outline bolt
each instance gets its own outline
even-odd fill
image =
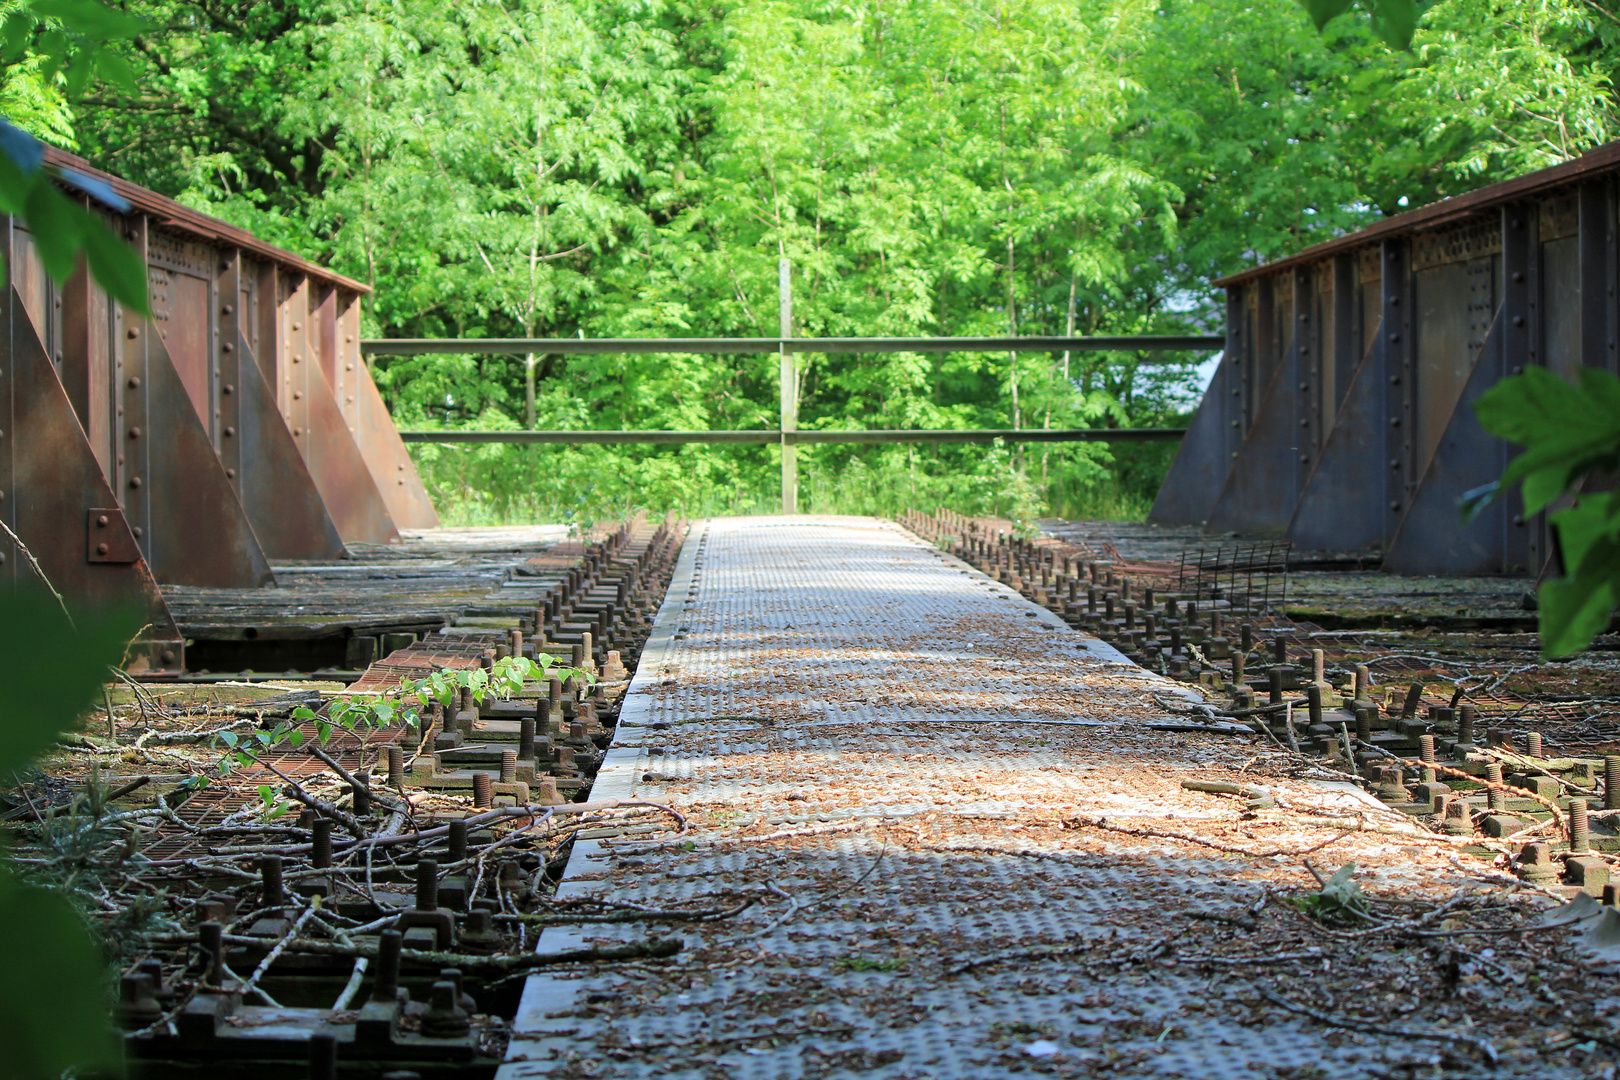
[[[1268,682],[1269,704],[1276,705],[1284,701],[1283,688],[1285,669],[1280,666],[1273,666],[1268,671]]]
[[[1322,693],[1320,683],[1312,683],[1306,687],[1309,723],[1314,726],[1323,723]]]
[[[531,716],[520,717],[519,740],[516,757],[525,761],[534,759],[534,746],[536,731],[536,718]]]
[[[403,749],[398,743],[387,747],[388,773],[388,786],[398,789],[402,788],[404,783],[404,754]]]
[[[430,912],[437,910],[438,904],[438,865],[435,860],[423,859],[418,862],[415,869],[416,896],[415,905],[416,910]]]
[[[467,1035],[470,1030],[470,1021],[466,1012],[461,1008],[455,983],[448,980],[439,980],[432,985],[429,1008],[422,1016],[421,1034],[431,1038],[455,1038]]]
[[[1356,724],[1356,739],[1361,742],[1369,742],[1371,738],[1373,710],[1370,706],[1362,704],[1354,707],[1354,713]]]
[[[1531,732],[1527,734],[1527,744],[1528,756],[1534,758],[1544,758],[1542,735],[1538,732]]]
[[[511,784],[516,782],[517,763],[518,757],[517,749],[505,747],[502,751],[502,756],[500,768],[500,776],[502,784]]]
[[[1583,798],[1572,798],[1569,804],[1569,849],[1571,854],[1584,855],[1590,853],[1588,807],[1588,801]]]
[[[1419,743],[1420,759],[1425,766],[1432,766],[1436,764],[1435,747],[1435,738],[1431,733],[1419,736]]]
[[[1487,765],[1486,779],[1490,787],[1488,794],[1488,809],[1495,811],[1506,809],[1506,795],[1502,789],[1503,781],[1503,772],[1501,764],[1496,762],[1492,762]]]
[[[1604,758],[1605,778],[1604,809],[1620,809],[1620,755],[1609,755]]]
[[[1402,708],[1402,718],[1408,720],[1415,719],[1425,688],[1422,683],[1413,683],[1408,690]]]
[[[372,1001],[393,1002],[397,996],[402,944],[402,932],[390,928],[379,935]]]
[[[1232,668],[1232,681],[1235,686],[1241,687],[1244,681],[1245,655],[1242,651],[1233,653],[1231,660]]]
[[[517,657],[522,655],[523,643],[523,635],[520,629],[512,629],[509,633],[509,646],[512,656]]]
[[[1536,884],[1550,884],[1556,881],[1558,874],[1552,863],[1550,846],[1544,842],[1534,842],[1525,845],[1522,849],[1519,858],[1519,872],[1521,877],[1528,882]]]
[[[149,973],[126,973],[120,977],[120,995],[119,1012],[129,1023],[143,1025],[160,1017],[164,1013],[156,998],[157,988],[155,980]]]
[[[473,806],[480,809],[490,807],[493,795],[493,781],[490,773],[481,771],[473,773]]]
[[[1472,835],[1473,831],[1468,805],[1463,799],[1458,798],[1450,801],[1446,804],[1444,826],[1445,832],[1450,835]]]
[[[465,819],[456,819],[449,822],[447,844],[447,860],[453,864],[467,859],[469,827]]]
[[[1244,623],[1240,628],[1240,641],[1241,647],[1244,653],[1248,653],[1252,651],[1254,646],[1254,628],[1252,624]]]
[[[369,816],[371,812],[371,792],[365,782],[364,775],[362,774],[356,777],[356,781],[351,787],[354,814],[360,817]]]
[[[1370,690],[1371,684],[1370,671],[1366,665],[1356,665],[1354,675],[1354,699],[1363,701],[1370,700]]]
[[[282,860],[279,855],[265,855],[260,858],[262,904],[270,908],[277,908],[285,906],[286,900],[283,882],[283,869]]]
[[[311,824],[312,842],[311,865],[318,870],[330,867],[332,859],[332,841],[333,821],[328,818],[316,818]]]
[[[337,1036],[329,1031],[315,1031],[309,1037],[309,1080],[337,1080]]]
[[[1475,706],[1464,703],[1459,709],[1457,719],[1457,746],[1460,751],[1473,749],[1474,726],[1477,710]]]
[[[217,922],[209,921],[198,925],[198,940],[207,962],[204,980],[207,985],[221,986],[223,976],[223,925]]]

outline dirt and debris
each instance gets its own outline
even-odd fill
[[[619,761],[624,791],[679,807],[689,827],[680,839],[627,837],[577,842],[560,895],[616,897],[651,906],[755,898],[749,910],[723,923],[678,928],[688,947],[677,959],[597,972],[541,988],[516,1020],[508,1076],[826,1077],[1160,1076],[1217,1077],[1612,1076],[1620,1055],[1602,964],[1581,952],[1576,928],[1535,925],[1569,890],[1528,884],[1512,874],[1508,852],[1442,833],[1372,796],[1356,776],[1260,735],[1155,730],[1211,691],[1155,678],[989,579],[890,528],[865,520],[746,519],[709,522],[698,535],[680,611],[669,612],[669,648],[631,693],[606,768]]]

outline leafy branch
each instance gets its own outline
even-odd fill
[[[73,168],[46,166],[43,145],[35,136],[0,115],[0,212],[26,221],[45,271],[58,283],[68,278],[82,254],[92,277],[116,300],[140,314],[149,314],[145,268],[139,255],[113,232],[96,212],[65,193],[64,188],[86,195],[118,214],[132,208],[109,184]],[[146,21],[93,0],[33,0],[9,11],[0,22],[0,84],[7,70],[26,60],[37,61],[37,74],[48,85],[60,83],[69,100],[80,97],[93,75],[133,96],[137,88],[133,70],[117,52],[105,47],[109,42],[132,38],[148,25]]]
[[[520,693],[526,684],[541,683],[553,678],[595,682],[594,674],[582,669],[558,665],[557,658],[541,652],[533,659],[519,656],[497,659],[490,669],[439,669],[420,679],[404,680],[380,693],[334,698],[321,712],[300,706],[272,728],[243,735],[225,730],[217,738],[228,749],[220,768],[227,774],[235,767],[261,766],[276,772],[261,756],[282,747],[299,748],[307,741],[305,727],[313,721],[314,746],[326,746],[336,731],[360,732],[400,725],[422,731],[421,711],[437,703],[453,709],[463,691],[469,692],[476,705],[492,697],[505,701]],[[286,814],[292,805],[283,801],[271,784],[260,784],[258,790],[269,820]]]

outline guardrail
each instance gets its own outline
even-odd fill
[[[462,339],[364,339],[360,350],[366,355],[472,354],[476,355],[708,353],[714,354],[803,353],[1005,352],[1181,351],[1224,349],[1225,337],[1217,335],[1132,335],[1124,336],[1072,336],[860,338],[758,337],[754,338]]]
[[[731,444],[787,444],[983,443],[1001,439],[1026,442],[1155,441],[1180,440],[1186,428],[1103,429],[910,429],[850,431],[795,431],[761,430],[711,431],[533,430],[491,431],[444,430],[400,431],[404,442],[480,444]]]
[[[1226,337],[1214,335],[1035,336],[874,338],[811,338],[791,336],[791,274],[785,259],[780,266],[782,336],[745,338],[635,338],[367,339],[360,343],[363,356],[405,356],[435,354],[513,355],[648,354],[665,353],[752,354],[776,352],[780,355],[780,429],[744,431],[402,431],[404,441],[426,443],[603,444],[776,444],[782,447],[782,505],[785,513],[797,511],[797,470],[794,447],[802,444],[981,443],[1001,439],[1024,442],[1143,441],[1181,439],[1185,429],[1014,429],[822,431],[797,431],[797,370],[789,356],[802,353],[1003,352],[1191,351],[1224,349]]]

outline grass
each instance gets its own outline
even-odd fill
[[[780,464],[775,447],[474,446],[416,444],[411,450],[444,524],[460,526],[558,523],[581,526],[621,519],[641,508],[658,517],[669,511],[688,518],[779,513]],[[800,448],[800,509],[812,514],[892,516],[907,508],[928,510],[944,505],[963,513],[1032,521],[1044,515],[1086,520],[1143,521],[1175,450],[1170,444],[1073,444],[1026,450],[996,446],[806,446]]]

